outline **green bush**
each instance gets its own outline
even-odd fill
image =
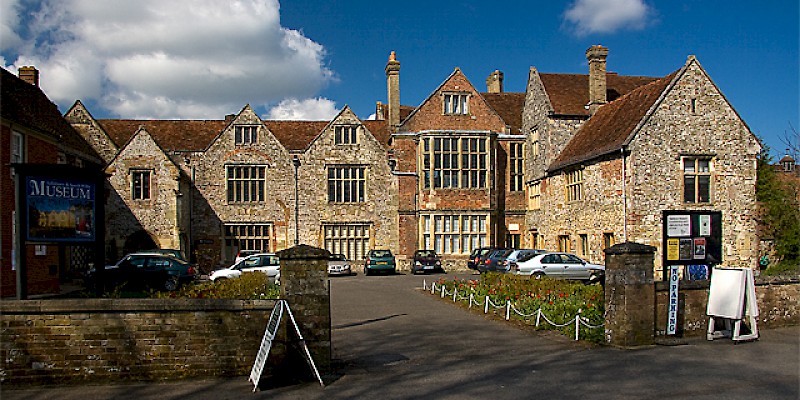
[[[182,286],[179,290],[172,292],[156,292],[151,295],[155,298],[179,298],[202,299],[242,299],[246,300],[269,299],[278,299],[280,296],[280,287],[276,284],[270,282],[266,274],[259,272],[251,272],[249,273],[244,273],[238,278],[219,280],[215,282],[210,281],[187,285]]]
[[[482,275],[480,280],[451,280],[439,279],[435,285],[445,287],[447,292],[458,291],[457,297],[468,298],[472,294],[475,302],[483,303],[487,295],[494,304],[505,304],[509,302],[520,314],[529,315],[541,309],[543,315],[559,326],[573,320],[577,314],[583,317],[585,322],[593,326],[602,325],[604,321],[604,289],[600,284],[587,285],[578,281],[552,279],[545,277],[538,279],[532,279],[528,277],[504,274],[488,273]],[[604,329],[582,326],[579,333],[581,339],[597,343],[604,342]],[[574,324],[558,327],[542,321],[537,329],[550,330],[557,330],[572,338],[575,334]],[[512,311],[511,317],[531,325],[535,325],[535,316],[523,317]]]

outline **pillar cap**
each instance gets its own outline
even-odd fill
[[[643,254],[654,253],[656,252],[656,248],[652,246],[637,243],[633,242],[624,242],[613,246],[604,250],[605,255],[633,254]]]
[[[299,259],[321,259],[328,260],[331,253],[327,250],[303,244],[302,244],[277,252],[278,257],[282,260]]]

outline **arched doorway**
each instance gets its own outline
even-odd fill
[[[139,251],[155,249],[160,248],[148,232],[144,230],[140,230],[130,235],[126,240],[123,247],[123,255]]]

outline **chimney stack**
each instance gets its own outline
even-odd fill
[[[399,80],[400,62],[397,61],[395,51],[392,51],[385,69],[385,73],[387,78],[387,91],[388,113],[388,122],[392,131],[396,130],[400,123],[400,99]]]
[[[489,93],[503,93],[503,81],[504,75],[500,70],[496,70],[486,79],[487,91]]]
[[[592,116],[600,106],[607,103],[606,63],[606,59],[608,54],[608,48],[601,45],[592,45],[586,52],[586,57],[589,62],[589,111]]]
[[[35,67],[31,66],[23,66],[18,69],[18,77],[24,81],[28,83],[37,87],[39,86],[39,71]]]

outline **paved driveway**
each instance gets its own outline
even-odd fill
[[[325,389],[314,383],[266,389],[253,394],[246,377],[218,380],[183,381],[164,384],[50,388],[2,393],[2,399],[23,399],[146,398],[237,399],[241,398],[288,399],[417,399],[519,399],[542,398],[575,399],[680,399],[797,399],[800,394],[800,331],[797,327],[765,331],[759,341],[734,345],[730,340],[706,341],[702,338],[690,339],[688,345],[631,350],[586,346],[557,335],[530,332],[468,311],[416,289],[442,275],[359,276],[332,278],[333,340],[337,376],[331,376]]]

